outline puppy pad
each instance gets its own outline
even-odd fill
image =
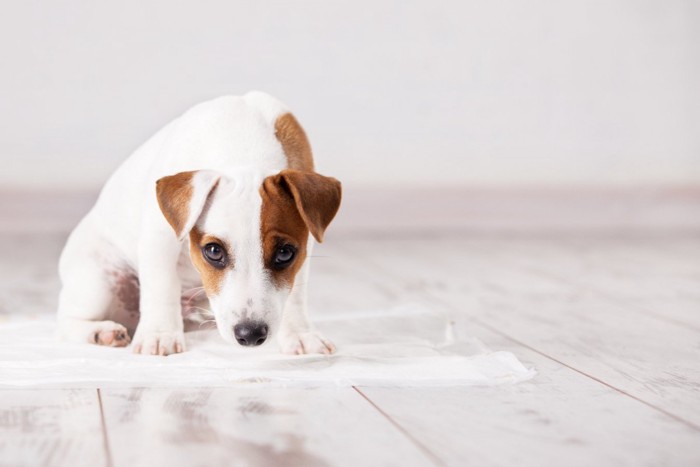
[[[224,342],[216,330],[203,330],[186,333],[187,352],[166,357],[134,355],[129,348],[110,348],[87,344],[70,344],[57,342],[54,337],[56,324],[53,317],[19,321],[13,318],[0,323],[0,387],[85,387],[230,386],[244,384],[262,384],[280,386],[407,386],[492,385],[518,382],[532,378],[536,371],[524,366],[511,352],[491,351],[476,339],[456,337],[454,325],[446,315],[415,307],[405,307],[395,310],[334,315],[315,320],[318,329],[338,347],[334,355],[287,356],[279,354],[274,341],[257,348],[245,348]]]

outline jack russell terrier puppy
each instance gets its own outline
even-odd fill
[[[132,154],[107,181],[94,207],[71,233],[60,258],[59,271],[62,283],[58,309],[58,336],[64,340],[120,347],[128,345],[133,334],[133,351],[140,354],[166,355],[185,351],[183,316],[192,300],[205,291],[219,332],[225,341],[255,347],[275,335],[283,353],[333,353],[335,347],[314,329],[307,318],[307,289],[312,238],[321,243],[325,231],[341,205],[341,182],[315,173],[310,146],[302,127],[282,103],[262,92],[251,92],[241,97],[227,96],[199,104],[163,128]]]

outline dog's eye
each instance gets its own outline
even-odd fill
[[[284,245],[276,249],[273,261],[274,262],[274,266],[281,269],[286,267],[291,264],[294,259],[296,254],[296,250],[293,246],[289,245]]]
[[[226,256],[225,251],[221,245],[214,243],[210,243],[205,245],[202,251],[205,258],[213,265],[217,267],[221,267],[225,264]]]

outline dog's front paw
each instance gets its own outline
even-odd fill
[[[92,335],[92,338],[95,344],[113,347],[126,347],[130,342],[130,338],[127,330],[123,325],[110,321],[105,321],[103,322],[97,323],[97,327]]]
[[[133,352],[138,354],[151,355],[157,355],[164,356],[183,352],[185,348],[184,332],[180,331],[163,332],[161,331],[150,331],[137,329],[136,333],[133,340]]]
[[[282,353],[294,355],[311,354],[331,354],[336,351],[336,347],[319,333],[315,331],[297,333],[281,333],[278,340]]]

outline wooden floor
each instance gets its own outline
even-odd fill
[[[336,388],[286,389],[243,385],[237,388],[0,390],[0,466],[42,465],[61,466],[259,465],[280,466],[450,465],[589,466],[700,465],[700,236],[691,234],[562,235],[467,235],[453,234],[402,237],[337,235],[316,251],[311,290],[312,313],[370,310],[415,302],[451,313],[460,333],[480,338],[490,348],[510,351],[539,372],[533,380],[521,384],[490,387],[399,388]],[[10,313],[38,314],[55,307],[55,266],[63,235],[5,234],[0,240],[0,276],[7,279],[0,289],[0,318]]]

